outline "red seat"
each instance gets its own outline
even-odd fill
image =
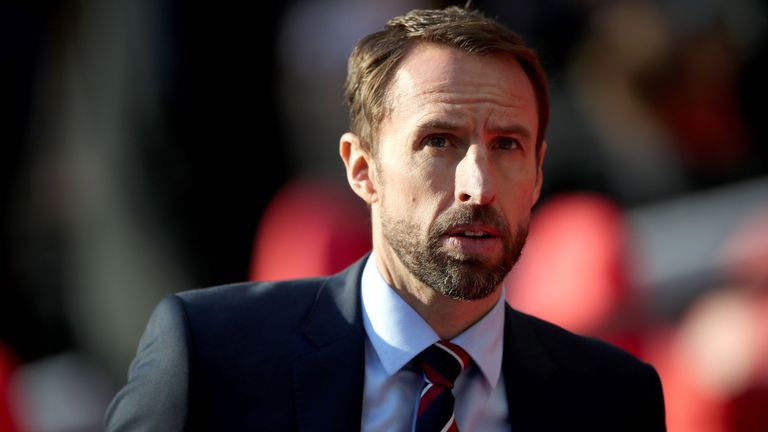
[[[286,184],[273,198],[268,205],[259,224],[254,246],[250,270],[250,280],[274,280],[334,274],[354,262],[371,249],[370,217],[364,203],[343,184],[338,184],[328,181],[312,179],[299,179]]]
[[[519,262],[507,278],[507,299],[512,306],[520,310],[543,318],[578,333],[600,335],[614,318],[630,295],[625,268],[626,231],[624,217],[620,209],[610,201],[597,195],[577,194],[552,198],[542,204],[534,214],[527,243]]]
[[[14,432],[18,430],[12,406],[14,396],[11,392],[10,382],[10,378],[17,364],[14,356],[0,345],[0,431],[7,432]]]

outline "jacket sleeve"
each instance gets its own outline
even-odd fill
[[[117,394],[108,408],[105,417],[105,431],[181,431],[185,429],[188,410],[189,366],[189,338],[186,313],[181,299],[173,294],[161,300],[152,314],[139,344],[136,357],[132,362],[129,370],[127,383]]]

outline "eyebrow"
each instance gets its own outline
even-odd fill
[[[517,135],[522,137],[525,139],[531,139],[531,131],[526,127],[520,124],[514,123],[496,127],[490,127],[489,130],[493,135]],[[461,129],[463,126],[457,123],[437,119],[435,120],[430,120],[417,125],[416,129],[420,131],[427,130],[436,130],[455,131]]]
[[[416,130],[440,130],[453,131],[461,129],[462,125],[455,123],[450,122],[443,120],[430,120],[416,125]]]
[[[520,124],[513,123],[511,124],[499,127],[490,127],[489,129],[492,134],[497,135],[517,135],[522,137],[525,139],[530,139],[532,135],[528,128]]]

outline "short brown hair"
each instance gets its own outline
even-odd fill
[[[415,10],[389,20],[384,29],[365,36],[355,45],[349,59],[345,94],[349,109],[351,131],[359,136],[365,148],[374,153],[379,125],[387,114],[386,97],[391,80],[398,65],[410,47],[417,42],[431,42],[462,50],[470,54],[499,53],[510,53],[520,64],[531,82],[536,98],[539,121],[537,148],[541,147],[549,117],[549,107],[546,78],[536,53],[525,45],[520,37],[496,21],[486,17],[480,12],[453,6],[440,10]]]

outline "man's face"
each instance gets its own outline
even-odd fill
[[[388,97],[390,112],[379,128],[377,152],[374,156],[373,176],[378,198],[372,206],[375,235],[380,234],[383,244],[415,278],[435,290],[450,297],[468,300],[484,298],[493,292],[518,258],[526,237],[531,208],[538,197],[541,179],[536,149],[538,121],[535,97],[529,80],[520,65],[512,56],[504,54],[470,55],[458,50],[433,44],[422,44],[413,48],[405,57],[393,80]]]

